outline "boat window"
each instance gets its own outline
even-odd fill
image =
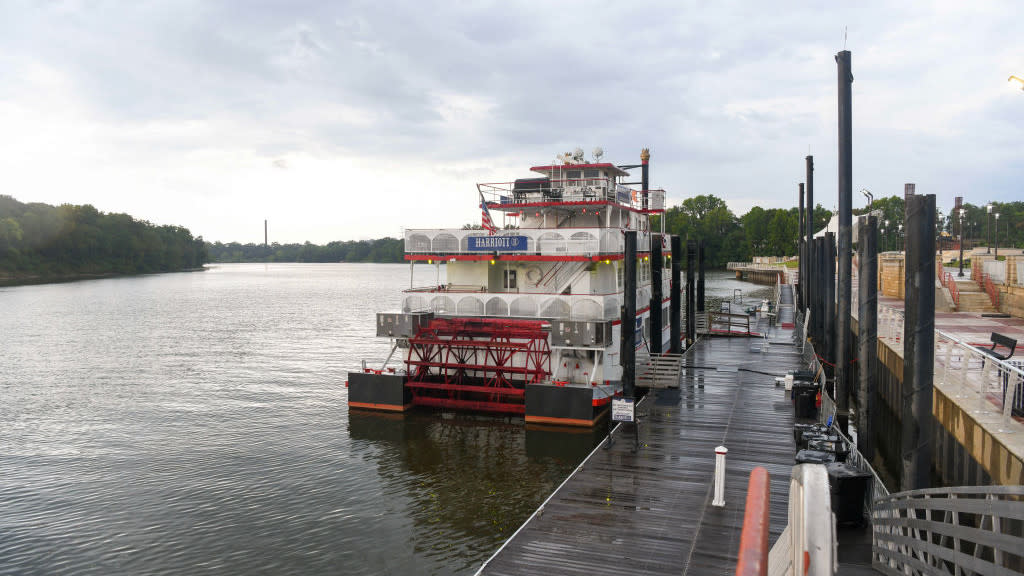
[[[579,170],[568,170],[566,173],[568,179],[573,180],[582,178],[581,177],[581,171]]]
[[[517,288],[516,281],[517,270],[504,270],[503,285],[505,289],[515,290]]]
[[[585,178],[599,178],[600,174],[599,170],[595,169],[585,169],[583,174]]]

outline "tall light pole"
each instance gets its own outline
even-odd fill
[[[897,251],[903,251],[902,241],[902,237],[903,223],[898,224],[897,237]]]
[[[993,210],[993,206],[990,202],[986,207],[987,211],[986,232],[987,239],[986,240],[987,244],[987,248],[986,253],[989,254],[991,253],[991,218]]]
[[[996,259],[998,260],[998,229],[1000,213],[996,211],[995,215],[995,232],[994,230],[995,255]]]
[[[889,246],[887,238],[886,230],[891,230],[890,220],[886,219],[885,224],[883,228],[883,241],[885,245],[886,252]]]
[[[963,268],[963,262],[964,258],[963,251],[963,228],[964,208],[959,209],[959,230],[960,234],[959,251],[959,270],[958,277],[964,277]]]

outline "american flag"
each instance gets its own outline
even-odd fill
[[[481,191],[480,196],[481,201],[480,205],[481,209],[482,227],[488,231],[489,235],[494,235],[497,231],[492,219],[486,202]]]

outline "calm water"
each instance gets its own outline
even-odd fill
[[[599,434],[525,430],[520,419],[418,414],[397,417],[348,414],[344,376],[364,358],[384,358],[388,343],[372,337],[375,311],[397,309],[410,272],[406,265],[218,265],[208,271],[0,289],[0,574],[464,574],[473,572],[522,522],[599,440]],[[754,288],[717,273],[708,297]],[[426,283],[434,283],[434,272],[423,266]]]

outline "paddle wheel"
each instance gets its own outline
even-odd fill
[[[467,410],[521,414],[525,412],[524,400],[526,385],[543,381],[550,375],[550,353],[548,333],[544,321],[495,318],[434,318],[409,339],[409,350],[406,362],[408,377],[406,387],[412,391],[413,404],[417,405]]]

